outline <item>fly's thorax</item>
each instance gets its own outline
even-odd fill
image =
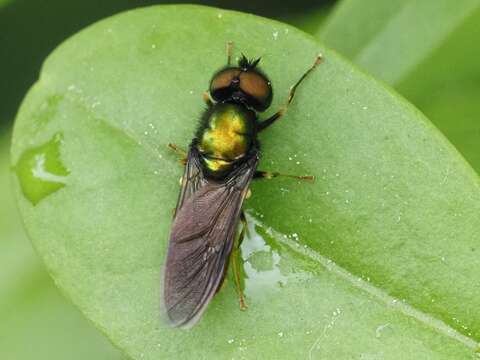
[[[204,123],[197,136],[198,142],[198,148],[204,159],[205,164],[210,171],[224,171],[228,169],[233,162],[242,158],[248,153],[255,140],[255,113],[240,104],[219,103],[215,105],[205,114]]]

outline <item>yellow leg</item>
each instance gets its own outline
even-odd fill
[[[184,165],[186,164],[187,156],[187,152],[184,150],[180,148],[176,145],[172,143],[170,143],[169,142],[168,147],[172,150],[179,156],[180,156],[179,162]]]
[[[316,58],[314,63],[300,78],[290,89],[286,104],[281,107],[278,111],[269,118],[259,123],[258,127],[258,131],[262,131],[271,125],[277,120],[285,114],[294,97],[297,88],[304,79],[314,70],[316,66],[320,64],[322,60],[322,56],[320,53]]]
[[[231,257],[233,270],[235,283],[237,291],[239,298],[239,302],[240,310],[246,310],[248,306],[247,306],[243,292],[242,287],[240,276],[240,270],[238,262],[240,255],[240,245],[245,235],[247,228],[247,224],[245,216],[242,210],[241,217],[242,228],[237,241],[234,245],[234,249],[233,249]]]
[[[231,62],[233,47],[233,43],[232,41],[228,41],[226,46],[227,60],[227,66],[230,66]]]
[[[271,179],[275,177],[279,177],[279,176],[292,178],[300,180],[314,181],[315,177],[312,175],[297,175],[285,174],[277,172],[257,171],[256,171],[254,175],[255,180],[256,179]]]

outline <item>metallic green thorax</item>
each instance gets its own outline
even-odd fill
[[[254,112],[239,104],[216,104],[204,115],[204,122],[197,135],[198,143],[198,148],[203,157],[204,163],[208,170],[214,173],[228,171],[231,167],[234,161],[242,158],[250,149],[254,142],[256,117]]]

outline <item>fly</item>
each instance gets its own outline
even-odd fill
[[[261,155],[257,134],[270,126],[285,113],[294,96],[298,86],[321,61],[321,55],[317,56],[314,63],[291,88],[286,104],[268,119],[260,121],[257,114],[269,108],[273,95],[271,82],[258,66],[260,59],[249,60],[243,55],[236,66],[231,65],[232,42],[227,43],[227,65],[215,73],[210,82],[209,90],[203,94],[207,107],[202,116],[199,127],[186,153],[172,144],[168,145],[182,155],[185,168],[170,235],[164,278],[163,300],[170,325],[177,327],[190,327],[196,323],[213,297],[222,285],[230,259],[231,260],[241,308],[245,310],[246,306],[240,283],[240,278],[237,262],[237,251],[245,232],[246,222],[242,209],[242,204],[247,195],[250,182],[256,178],[272,178],[281,175],[304,180],[313,180],[313,176],[297,176],[256,170]],[[243,227],[236,242],[235,230],[241,220]]]

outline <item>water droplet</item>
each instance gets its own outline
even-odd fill
[[[15,167],[15,171],[18,177],[22,191],[25,197],[34,205],[38,204],[42,199],[65,186],[66,182],[66,178],[70,171],[65,167],[60,158],[60,146],[63,138],[61,133],[56,133],[48,142],[40,146],[28,149],[22,153]]]
[[[283,337],[284,333],[283,335],[283,332],[279,332],[278,335],[279,337]]]
[[[266,290],[273,290],[286,285],[288,283],[288,279],[286,275],[282,273],[280,269],[281,257],[278,251],[273,249],[267,243],[266,238],[258,232],[253,221],[249,219],[248,230],[246,236],[241,245],[241,252],[244,262],[243,266],[246,275],[245,280],[245,293],[249,296],[260,298],[268,295]]]
[[[279,32],[278,34],[278,31],[274,31],[272,35],[274,40],[277,40],[278,36]]]

